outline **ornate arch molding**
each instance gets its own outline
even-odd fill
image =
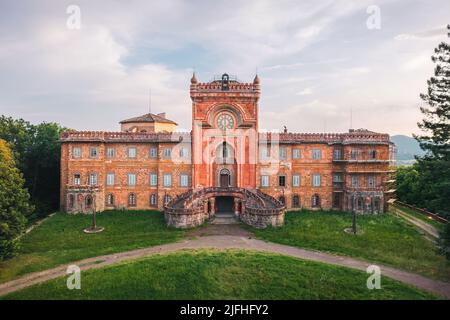
[[[218,113],[226,111],[230,113],[235,117],[236,121],[236,126],[238,127],[243,124],[244,120],[242,116],[243,115],[245,115],[245,111],[238,105],[234,104],[225,104],[221,103],[214,105],[208,112],[206,117],[207,121],[207,122],[210,126],[214,126],[214,119],[215,117]]]

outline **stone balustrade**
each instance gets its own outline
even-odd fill
[[[164,211],[166,223],[170,226],[178,228],[188,228],[195,227],[202,224],[211,217],[214,213],[208,212],[206,204],[209,199],[217,196],[228,195],[241,200],[243,205],[238,217],[241,221],[257,228],[265,228],[269,226],[278,227],[284,225],[284,217],[285,209],[284,205],[274,198],[260,191],[253,191],[246,189],[233,187],[227,188],[211,187],[209,188],[204,188],[194,192],[190,191],[178,196],[173,199],[165,206]]]

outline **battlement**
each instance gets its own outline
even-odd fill
[[[344,144],[390,144],[389,134],[375,133],[369,131],[365,132],[353,131],[355,132],[343,133],[278,133],[268,132],[259,134],[259,141],[274,141],[278,140],[281,143],[287,144],[294,143],[326,143],[331,144],[335,143]]]
[[[216,94],[220,93],[225,94],[236,94],[240,96],[246,96],[246,95],[259,97],[260,91],[260,81],[257,75],[252,83],[244,83],[237,81],[237,78],[231,77],[226,73],[221,76],[220,80],[215,77],[211,82],[204,83],[198,82],[195,73],[191,79],[191,84],[190,89],[191,97],[194,97],[211,94]]]
[[[178,143],[182,141],[190,142],[191,138],[191,134],[187,132],[159,133],[144,133],[122,132],[89,131],[68,131],[60,133],[60,142],[155,142]]]

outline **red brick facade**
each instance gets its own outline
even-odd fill
[[[154,208],[163,209],[166,202],[183,193],[217,187],[259,190],[280,200],[288,209],[296,207],[334,209],[362,212],[383,212],[388,193],[390,152],[389,135],[360,130],[336,134],[258,133],[258,105],[260,94],[260,84],[257,76],[252,83],[241,83],[225,75],[222,79],[206,83],[199,83],[194,75],[191,80],[190,92],[192,100],[192,131],[188,133],[151,132],[151,128],[164,127],[158,123],[148,123],[159,117],[147,115],[136,118],[138,122],[144,117],[146,129],[133,132],[64,132],[61,137],[61,209],[68,212],[89,212],[94,208],[99,211],[110,208],[147,209]],[[127,128],[133,126],[139,129],[140,123],[127,123]]]

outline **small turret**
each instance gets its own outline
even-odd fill
[[[197,84],[198,82],[198,81],[196,77],[195,73],[194,71],[191,79],[191,84]]]
[[[258,74],[256,74],[254,79],[253,82],[255,84],[260,84],[260,80],[258,76]]]

